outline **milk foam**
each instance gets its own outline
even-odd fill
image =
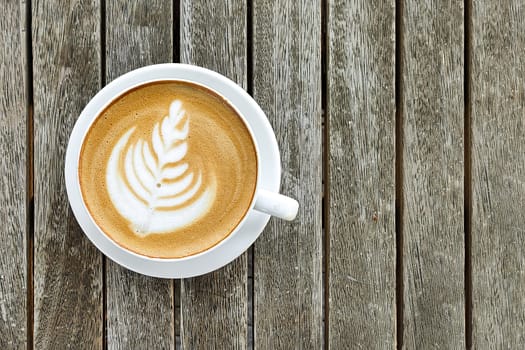
[[[213,176],[204,184],[202,169],[195,169],[195,165],[189,164],[184,160],[189,151],[187,141],[189,133],[189,117],[184,120],[185,112],[180,101],[176,100],[171,103],[168,115],[154,125],[150,141],[142,139],[129,143],[131,136],[136,132],[136,127],[132,127],[121,137],[112,150],[106,169],[106,183],[109,196],[118,213],[129,222],[131,229],[140,236],[156,233],[170,233],[194,222],[207,213],[213,203],[216,193],[216,184]]]

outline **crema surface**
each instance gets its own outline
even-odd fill
[[[233,231],[248,210],[254,194],[257,178],[257,156],[250,134],[242,120],[227,102],[210,90],[188,82],[172,81],[161,81],[140,86],[115,99],[97,118],[88,131],[81,150],[78,175],[84,202],[97,225],[118,244],[136,253],[152,257],[175,258],[196,254],[216,245]]]

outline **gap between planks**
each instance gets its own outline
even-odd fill
[[[181,34],[181,5],[180,0],[173,0],[172,5],[172,46],[173,50],[172,55],[172,59],[173,63],[180,63],[180,49],[181,45],[180,41],[181,37],[180,32]]]
[[[465,0],[464,3],[464,204],[465,256],[464,270],[465,290],[465,342],[467,350],[472,348],[472,251],[471,247],[472,239],[472,121],[471,76],[472,28],[472,0]]]
[[[328,0],[322,0],[321,3],[321,89],[322,133],[322,187],[323,191],[322,200],[322,245],[321,249],[322,253],[322,260],[324,276],[322,276],[323,286],[323,297],[322,304],[324,326],[323,329],[323,349],[329,350],[329,293],[330,249],[329,230],[330,224],[329,220],[330,212],[330,207],[329,196],[330,192],[329,171],[329,157],[330,135],[328,111],[328,76],[327,78],[328,71],[327,62],[329,42],[328,34]]]
[[[404,214],[403,167],[403,100],[404,96],[403,85],[403,66],[404,62],[403,51],[404,47],[403,26],[403,18],[402,18],[404,7],[403,0],[396,0],[395,3],[395,211],[396,254],[396,343],[399,350],[403,348],[404,323],[404,299],[403,264],[403,220]]]
[[[26,291],[27,295],[26,308],[26,328],[27,332],[26,343],[26,349],[33,350],[34,328],[34,234],[34,129],[33,108],[34,104],[33,99],[33,64],[32,41],[32,0],[26,0],[25,5],[25,39],[26,61],[26,96],[27,100],[26,105],[26,143],[27,141],[26,154],[26,266]]]

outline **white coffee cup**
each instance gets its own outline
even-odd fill
[[[255,240],[263,230],[271,215],[287,220],[293,220],[298,213],[298,201],[278,193],[280,181],[280,160],[278,147],[273,130],[264,113],[254,100],[239,86],[227,78],[213,71],[196,66],[180,64],[159,64],[145,67],[132,71],[111,82],[94,96],[81,113],[72,131],[66,152],[65,169],[66,186],[69,200],[74,214],[87,237],[109,258],[133,271],[152,276],[170,278],[184,278],[203,274],[217,269],[231,261],[244,252]],[[92,218],[83,201],[78,174],[80,151],[86,134],[96,117],[116,98],[132,88],[151,82],[160,80],[181,80],[204,86],[220,95],[229,102],[248,127],[257,152],[258,173],[255,193],[247,213],[238,225],[226,238],[216,245],[203,252],[183,258],[170,259],[146,257],[123,248],[106,235]]]

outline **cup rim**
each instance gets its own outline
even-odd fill
[[[269,216],[252,210],[260,187],[273,191],[279,191],[281,167],[279,151],[273,129],[261,108],[246,91],[225,76],[205,68],[191,65],[169,63],[146,66],[129,72],[112,81],[91,98],[81,113],[71,132],[66,153],[65,172],[66,189],[73,213],[77,219],[84,233],[101,252],[117,263],[131,270],[147,275],[166,278],[180,278],[196,276],[218,269],[235,259],[251,245],[260,234],[269,220]],[[166,258],[152,257],[136,253],[120,245],[106,234],[94,221],[79,195],[81,191],[78,179],[78,163],[80,151],[86,134],[95,119],[106,106],[131,88],[152,82],[165,80],[187,81],[194,84],[203,86],[220,96],[232,106],[249,131],[256,149],[258,166],[256,187],[250,207],[237,226],[223,239],[213,246],[201,252],[181,258]],[[259,143],[262,139],[265,145],[264,153],[260,150]],[[246,225],[247,236],[238,234]],[[262,161],[266,163],[264,170]],[[179,270],[171,271],[172,267]],[[257,134],[253,131],[257,127]],[[221,256],[217,255],[220,250]]]
[[[119,247],[134,255],[150,259],[163,261],[170,260],[176,260],[178,261],[205,253],[217,247],[222,244],[238,231],[247,218],[250,212],[254,208],[259,187],[260,169],[260,162],[259,147],[252,129],[244,116],[238,109],[229,99],[219,92],[212,88],[203,84],[186,79],[168,78],[159,78],[141,82],[133,85],[122,90],[111,98],[96,112],[91,115],[91,119],[88,125],[83,132],[80,144],[80,151],[77,156],[76,163],[79,164],[81,152],[86,138],[89,131],[95,122],[100,116],[103,111],[120,98],[130,91],[145,85],[165,81],[181,82],[186,83],[193,84],[210,91],[218,96],[226,102],[235,112],[235,113],[241,120],[248,132],[255,149],[257,170],[256,177],[255,187],[251,197],[250,204],[246,209],[243,216],[231,231],[219,241],[207,248],[196,253],[181,257],[171,257],[167,258],[150,256],[138,253],[120,244],[112,238],[102,229],[94,219],[86,204],[82,190],[80,192],[80,197],[83,207],[87,211],[89,218],[99,231],[103,234]],[[77,165],[76,179],[81,189],[78,167]]]

